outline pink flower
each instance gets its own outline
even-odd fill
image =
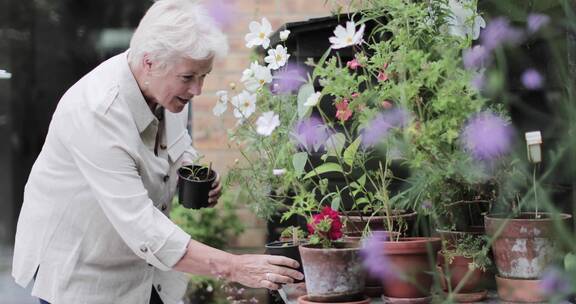
[[[353,59],[347,62],[346,66],[352,70],[356,70],[357,68],[362,66],[357,60],[356,58]]]
[[[393,106],[392,102],[391,102],[387,100],[386,100],[382,102],[382,107],[387,110],[392,108]]]
[[[343,99],[342,101],[336,103],[336,106],[335,104],[337,110],[336,114],[336,118],[343,122],[348,120],[352,114],[352,112],[349,107],[349,103],[347,99]]]
[[[357,92],[356,92],[351,95],[352,98],[356,98],[360,96],[361,95]]]
[[[313,216],[311,221],[307,225],[308,230],[310,234],[316,234],[322,237],[326,237],[330,240],[336,240],[341,238],[343,234],[342,231],[342,223],[340,220],[338,212],[334,210],[329,207],[325,207],[320,213]],[[326,220],[330,221],[330,227],[328,231],[320,231],[317,225]]]
[[[383,82],[389,79],[388,74],[384,71],[387,69],[388,65],[388,63],[384,64],[383,68],[379,73],[377,77],[377,78],[379,82]]]

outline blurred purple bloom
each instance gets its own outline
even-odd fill
[[[289,63],[283,68],[278,71],[273,77],[272,92],[276,94],[288,94],[298,90],[306,81],[306,73],[305,69],[295,64]]]
[[[531,68],[525,71],[524,72],[521,77],[522,85],[523,83],[524,87],[530,90],[536,90],[541,88],[543,83],[543,78],[541,74],[536,70]]]
[[[478,73],[472,78],[470,83],[472,87],[474,87],[477,91],[481,91],[484,87],[486,82],[484,73]]]
[[[561,270],[556,267],[548,267],[544,272],[540,281],[539,286],[541,292],[546,295],[568,295],[571,291],[571,286],[570,282],[568,278]]]
[[[363,246],[360,253],[363,259],[363,265],[370,274],[382,280],[396,276],[389,262],[383,247],[382,243],[389,240],[389,233],[385,231],[373,231],[371,236],[363,242]]]
[[[550,22],[550,18],[548,15],[542,14],[533,13],[528,16],[527,20],[527,24],[528,32],[533,33],[537,32],[541,27],[545,26]]]
[[[523,33],[522,31],[511,26],[509,20],[503,17],[499,17],[492,20],[486,27],[482,32],[480,38],[482,45],[489,51],[490,51],[504,44],[514,45],[520,43],[523,37]]]
[[[326,142],[332,133],[324,123],[321,119],[315,116],[311,116],[310,118],[299,121],[295,126],[293,131],[291,135],[296,145],[305,150],[311,152],[317,152],[323,149]]]
[[[400,128],[405,126],[409,120],[409,113],[405,110],[401,108],[395,108],[388,111],[378,114],[368,125],[362,132],[362,145],[365,149],[373,146],[380,142],[383,138],[387,136],[390,129],[393,128]]]
[[[235,5],[236,0],[210,0],[206,6],[208,13],[216,22],[220,27],[222,29],[230,28],[237,16]]]
[[[485,67],[489,63],[491,56],[491,52],[481,45],[477,45],[470,49],[465,50],[463,53],[463,61],[465,69],[473,69]]]
[[[464,128],[461,137],[465,149],[475,158],[481,160],[490,160],[498,157],[508,152],[511,146],[513,131],[510,125],[502,118],[490,112],[481,112],[469,120],[467,124]]]
[[[432,209],[433,206],[431,201],[430,200],[426,200],[422,202],[421,207],[421,208],[425,210],[429,210]]]

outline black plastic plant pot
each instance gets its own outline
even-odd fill
[[[300,266],[297,270],[303,274],[302,263],[299,250],[299,245],[294,245],[292,241],[275,241],[265,245],[266,249],[266,253],[271,255],[284,256],[292,259],[298,261]],[[294,283],[299,283],[304,282],[304,280],[295,280]]]
[[[206,167],[195,165],[190,165],[179,168],[177,172],[179,177],[178,184],[179,203],[186,208],[197,209],[203,208],[208,206],[209,193],[212,188],[212,185],[216,177],[216,173],[214,170],[210,170]]]

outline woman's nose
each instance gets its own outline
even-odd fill
[[[198,96],[201,95],[202,89],[203,81],[199,80],[195,81],[193,81],[190,85],[189,90],[188,88],[188,93],[194,96]]]

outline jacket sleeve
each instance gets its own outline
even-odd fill
[[[107,218],[124,241],[135,254],[161,270],[170,270],[184,255],[190,236],[175,224],[154,206],[143,183],[139,172],[142,161],[138,149],[137,141],[141,140],[130,115],[115,108],[104,111],[86,109],[70,113],[59,119],[63,143],[67,146],[71,156]]]

